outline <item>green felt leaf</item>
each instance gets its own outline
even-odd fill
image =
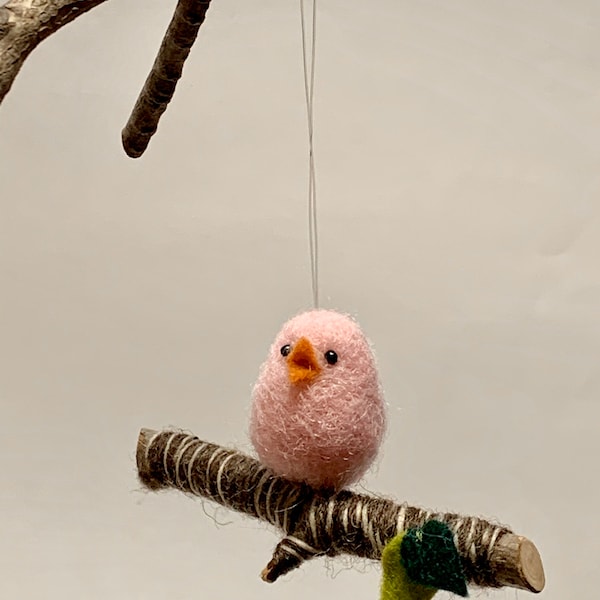
[[[453,539],[453,535],[449,527],[440,521],[430,520],[424,524],[422,528],[409,529],[403,537],[400,549],[401,560],[408,576],[411,580],[420,584],[449,591],[464,597],[468,595],[466,582],[460,558]]]
[[[382,553],[382,561],[383,573],[380,600],[431,600],[437,591],[436,589],[429,586],[422,585],[414,581],[409,578],[403,565],[400,552],[402,541],[407,532],[401,532],[387,543]]]

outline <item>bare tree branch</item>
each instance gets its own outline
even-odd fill
[[[345,490],[330,495],[276,476],[256,460],[236,451],[202,441],[195,436],[177,431],[158,432],[144,429],[140,433],[137,449],[137,463],[140,482],[150,490],[174,488],[186,493],[207,498],[227,507],[263,520],[281,529],[285,536],[276,547],[273,557],[262,573],[263,580],[271,582],[315,556],[333,556],[343,553],[379,560],[385,544],[401,530],[422,526],[429,518],[445,522],[454,533],[456,544],[467,580],[476,585],[491,587],[509,586],[536,592],[544,589],[545,579],[540,555],[532,542],[507,528],[482,519],[450,513],[439,513]]]
[[[131,115],[122,133],[122,141],[125,152],[132,158],[140,157],[146,149],[151,138],[157,129],[159,120],[173,96],[178,81],[181,76],[185,61],[196,38],[210,4],[211,0],[179,0],[175,12],[167,30],[151,71],[138,98]]]
[[[0,104],[12,86],[13,82],[25,60],[36,46],[50,35],[82,14],[100,4],[106,0],[11,0],[0,8]]]
[[[142,155],[156,130],[160,119],[173,95],[188,55],[203,22],[211,0],[179,0],[153,66],[122,134],[123,147],[129,156],[138,157]],[[44,39],[80,15],[106,0],[10,0],[4,6],[0,6],[0,104],[5,97],[24,62],[34,48]]]

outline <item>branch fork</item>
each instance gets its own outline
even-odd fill
[[[166,32],[154,63],[129,119],[122,132],[122,141],[125,152],[131,157],[137,158],[143,154],[157,129],[159,121],[172,98],[178,81],[182,75],[183,67],[210,5],[211,0],[178,0],[174,14]],[[104,2],[106,0],[10,0],[0,8],[0,104],[10,90],[14,81],[26,59],[39,43],[82,14]]]
[[[139,479],[148,490],[172,489],[209,499],[231,509],[268,522],[281,530],[284,536],[276,547],[272,558],[262,572],[263,581],[272,582],[313,557],[348,554],[380,561],[384,545],[400,532],[412,527],[420,527],[428,520],[435,519],[446,523],[453,533],[466,578],[471,584],[483,587],[509,586],[540,593],[546,583],[540,556],[534,544],[526,538],[515,534],[508,528],[480,518],[432,511],[346,490],[330,494],[278,477],[256,460],[237,451],[203,441],[192,435],[177,431],[157,431],[141,429],[136,454]]]

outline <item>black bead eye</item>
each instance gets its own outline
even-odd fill
[[[328,364],[332,365],[338,362],[338,356],[336,352],[332,350],[328,350],[324,355],[326,360]]]
[[[290,354],[291,350],[291,346],[289,344],[285,344],[287,345],[282,346],[280,350],[281,355],[285,357],[286,357]]]

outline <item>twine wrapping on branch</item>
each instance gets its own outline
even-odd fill
[[[510,586],[535,592],[542,591],[545,582],[543,569],[539,553],[532,542],[507,528],[479,518],[431,511],[345,490],[330,495],[276,476],[259,462],[239,452],[203,441],[190,434],[169,430],[160,432],[144,429],[140,433],[137,449],[137,464],[140,481],[149,490],[175,488],[185,493],[210,499],[224,506],[270,523],[283,531],[285,536],[278,544],[271,560],[262,572],[262,579],[270,583],[314,556],[335,556],[343,553],[378,560],[386,543],[398,533],[412,527],[419,527],[431,519],[442,521],[452,530],[467,580],[472,584],[487,587]]]

